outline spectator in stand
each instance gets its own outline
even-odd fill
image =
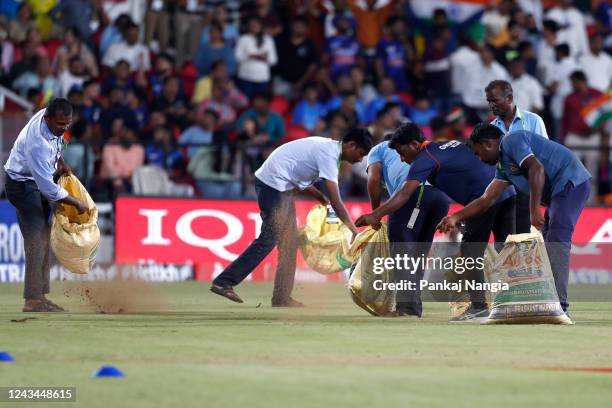
[[[126,98],[126,106],[131,110],[134,115],[136,119],[139,131],[145,127],[148,122],[148,108],[146,102],[146,95],[143,89],[138,87],[132,87],[128,92]]]
[[[467,88],[471,69],[479,63],[479,56],[478,52],[474,50],[476,46],[467,34],[461,33],[459,36],[458,41],[459,47],[449,57],[451,69],[451,86],[452,94],[457,98],[464,94]]]
[[[110,92],[108,98],[108,106],[100,113],[100,123],[103,141],[105,141],[113,137],[113,122],[117,119],[121,119],[121,128],[126,126],[132,129],[136,129],[138,126],[138,122],[136,116],[129,108],[124,105],[125,95],[121,88],[113,88]]]
[[[195,62],[200,77],[205,76],[209,74],[215,61],[223,60],[230,76],[234,76],[236,69],[236,61],[233,47],[227,43],[225,41],[222,35],[223,28],[216,23],[209,24],[209,41],[205,43],[201,43],[197,51]]]
[[[410,90],[410,85],[407,74],[407,66],[413,58],[414,52],[406,34],[407,30],[404,20],[400,17],[393,17],[388,20],[387,27],[387,34],[379,43],[377,48],[376,71],[379,78],[386,76],[391,77],[399,91],[406,92]]]
[[[203,101],[199,106],[199,111],[212,110],[216,112],[218,116],[218,123],[221,128],[229,128],[233,127],[237,116],[236,109],[242,109],[248,106],[248,99],[235,88],[231,82],[217,81],[213,83],[211,98]]]
[[[181,129],[186,128],[188,123],[187,117],[188,109],[188,103],[180,94],[180,83],[178,77],[169,77],[165,79],[162,94],[153,100],[152,109],[163,111],[167,117],[168,123],[171,126],[175,126]]]
[[[248,24],[248,32],[240,37],[236,46],[236,60],[238,64],[237,85],[239,88],[247,97],[252,98],[257,94],[269,91],[271,76],[271,67],[276,64],[278,60],[275,45],[272,37],[264,33],[261,19],[257,17],[251,17]]]
[[[0,20],[0,82],[2,82],[5,77],[9,75],[12,64],[13,66],[14,58],[15,48],[12,43],[8,38],[7,26],[6,26],[5,22]]]
[[[293,116],[292,123],[303,127],[309,131],[313,135],[319,134],[325,126],[323,119],[325,112],[325,106],[319,101],[316,84],[310,83],[304,87],[303,93],[303,97],[297,104],[293,111]]]
[[[333,82],[340,76],[349,73],[352,67],[356,65],[361,52],[361,48],[357,40],[351,30],[351,24],[349,19],[344,16],[339,16],[336,22],[337,34],[327,39],[325,47],[325,52],[323,58],[323,65],[328,66]]]
[[[520,56],[519,47],[525,36],[523,27],[515,20],[510,20],[507,25],[508,41],[496,48],[496,60],[507,69],[509,69],[510,62]]]
[[[93,53],[83,42],[78,29],[73,27],[66,29],[63,39],[63,43],[56,51],[54,64],[57,68],[58,72],[68,69],[68,61],[72,58],[77,57],[83,65],[88,76],[94,78],[98,77],[99,71],[96,59]]]
[[[112,75],[108,76],[102,84],[101,91],[104,96],[108,95],[111,90],[115,88],[120,88],[125,96],[130,89],[136,85],[133,79],[130,74],[130,70],[129,63],[125,60],[121,59],[115,64]]]
[[[89,123],[89,124],[94,125],[98,124],[100,120],[103,107],[98,101],[100,94],[100,84],[95,80],[88,80],[83,83],[82,87],[83,97],[82,102],[81,117]]]
[[[445,104],[451,91],[451,72],[450,57],[447,46],[450,34],[450,30],[445,26],[434,28],[433,37],[431,43],[426,49],[422,57],[425,70],[425,79],[427,86],[434,97],[437,98],[436,104]]]
[[[24,3],[22,3],[19,7],[17,14],[17,18],[10,21],[8,28],[8,34],[13,44],[19,44],[24,42],[29,31],[33,29],[37,29],[36,23],[33,18],[32,10],[30,6]]]
[[[275,75],[273,85],[274,95],[282,95],[292,100],[298,97],[300,91],[307,81],[311,80],[316,72],[318,60],[317,51],[313,42],[308,36],[308,30],[307,19],[302,16],[298,16],[291,22],[291,29],[289,34],[282,34],[276,38],[276,48],[278,53],[281,57],[275,67],[274,71]]]
[[[155,130],[159,127],[168,126],[167,116],[162,111],[156,110],[151,110],[149,116],[149,120],[146,127],[140,134],[139,139],[141,143],[146,144],[151,143],[154,139],[154,134]],[[172,128],[173,130],[173,134],[177,134],[176,128]]]
[[[377,116],[378,111],[382,109],[386,105],[391,102],[402,104],[401,98],[395,94],[395,85],[392,78],[388,77],[381,77],[379,80],[379,93],[377,97],[372,100],[368,106],[366,116],[366,123],[373,123]]]
[[[136,71],[142,69],[146,71],[150,69],[150,52],[147,46],[139,42],[139,27],[132,22],[127,25],[124,41],[111,45],[102,58],[102,64],[113,68],[119,60],[126,60],[129,64],[131,71]]]
[[[387,104],[381,109],[377,112],[375,121],[373,123],[368,129],[372,135],[373,143],[374,146],[383,141],[386,135],[393,132],[395,125],[394,117],[392,111],[398,105],[392,102]]]
[[[429,99],[423,96],[420,96],[415,99],[413,106],[408,108],[410,118],[412,122],[421,127],[427,127],[431,121],[440,114],[440,111],[434,107]]]
[[[137,141],[134,131],[124,125],[122,119],[118,118],[112,122],[113,136],[108,144],[104,145],[101,156],[100,178],[105,179],[113,197],[118,193],[131,191],[131,178],[135,170],[144,164],[145,152],[142,146]]]
[[[487,32],[487,36],[492,42],[499,41],[499,38],[503,38],[504,32],[510,19],[512,9],[514,5],[512,0],[502,0],[495,2],[491,2],[487,10],[482,17],[481,22],[485,27]]]
[[[357,104],[358,106],[358,110],[362,109],[361,106],[366,107],[373,99],[377,97],[377,91],[375,87],[370,83],[365,81],[365,75],[363,69],[357,66],[356,66],[351,69],[350,74],[350,79],[352,82],[352,88],[349,89],[354,90],[357,95],[358,100]]]
[[[321,136],[330,138],[334,140],[340,141],[348,128],[346,118],[339,112],[328,116],[326,123],[326,128],[321,135]]]
[[[46,100],[54,96],[59,96],[61,92],[59,81],[51,74],[51,64],[49,58],[46,56],[39,56],[37,59],[35,71],[27,71],[22,74],[13,82],[12,87],[24,98],[27,94],[28,90],[37,88]]]
[[[200,40],[200,44],[206,43],[210,42],[210,27],[214,24],[219,25],[222,29],[222,36],[224,40],[230,47],[234,47],[239,37],[239,32],[235,25],[228,22],[228,18],[226,6],[222,3],[215,6],[212,12],[211,23],[202,29]]]
[[[99,51],[99,56],[104,56],[112,45],[123,42],[125,37],[126,37],[128,28],[135,23],[128,14],[121,14],[116,19],[114,23],[105,27],[100,38]]]
[[[147,164],[159,167],[167,171],[171,175],[178,173],[183,166],[183,158],[181,153],[176,147],[172,132],[172,129],[166,126],[160,126],[155,128],[153,134],[153,142],[147,145],[145,149],[145,156]]]
[[[590,37],[589,45],[591,51],[580,57],[579,62],[580,69],[584,72],[587,78],[589,86],[602,92],[608,91],[612,84],[612,58],[603,50],[604,38],[601,32],[594,32]]]
[[[489,45],[484,45],[480,51],[480,58],[470,71],[467,80],[467,85],[462,96],[462,98],[469,123],[476,124],[486,119],[489,112],[488,105],[483,90],[492,80],[508,80],[509,77],[507,71],[494,58],[494,49]]]
[[[340,96],[341,103],[339,107],[328,112],[325,120],[329,121],[338,113],[344,116],[346,122],[349,129],[365,123],[365,117],[360,117],[356,109],[357,101],[357,96],[354,91],[344,91]]]
[[[284,122],[281,116],[270,110],[271,95],[268,93],[258,93],[253,99],[253,108],[246,111],[240,117],[236,126],[238,131],[243,130],[243,124],[248,118],[255,121],[257,135],[265,135],[265,138],[260,138],[260,144],[270,147],[281,140],[285,135],[285,129]]]
[[[599,164],[599,160],[601,152],[597,149],[602,147],[601,137],[600,133],[590,128],[585,122],[580,112],[588,103],[602,95],[601,92],[593,88],[589,87],[586,75],[581,71],[574,71],[570,76],[572,91],[564,100],[564,107],[561,122],[561,139],[566,146],[573,150],[576,155],[585,165],[593,177],[592,182],[594,186],[598,186]],[[593,188],[591,195],[591,202],[597,189]]]
[[[451,129],[444,116],[437,116],[430,121],[429,126],[431,133],[431,140],[437,142],[443,142],[451,140],[453,136],[451,132]]]
[[[212,89],[213,83],[219,82],[225,85],[226,91],[226,97],[230,97],[232,101],[240,99],[242,101],[247,100],[245,96],[239,91],[229,77],[227,71],[225,63],[221,60],[212,63],[212,69],[209,75],[201,78],[197,82],[192,97],[191,101],[193,105],[198,105],[204,101],[212,98]],[[244,103],[240,102],[238,105],[234,105],[234,107],[240,109],[244,107]]]
[[[82,85],[88,78],[81,60],[77,55],[69,59],[68,66],[61,70],[58,70],[58,77],[61,91],[60,93],[62,97],[65,97],[72,88],[80,89]]]
[[[49,12],[49,16],[53,19],[55,23],[65,28],[74,27],[79,34],[80,37],[88,39],[91,34],[91,29],[89,24],[93,13],[93,2],[89,0],[58,0],[57,4]]]
[[[559,6],[551,9],[546,13],[546,18],[556,21],[560,27],[559,36],[560,42],[567,43],[571,52],[570,56],[573,58],[580,57],[587,54],[589,50],[586,29],[586,25],[583,14],[577,9],[573,7],[573,0],[559,0]]]
[[[572,72],[576,71],[578,67],[574,59],[570,57],[570,50],[568,45],[564,43],[555,47],[555,57],[556,65],[549,65],[545,75],[548,91],[551,96],[550,105],[550,109],[554,120],[553,124],[554,128],[553,136],[553,140],[558,141],[562,132],[560,129],[565,97],[572,92],[572,86],[570,80],[570,76]]]
[[[542,112],[544,108],[544,97],[543,99],[544,90],[538,81],[532,76],[525,72],[525,62],[520,58],[516,58],[510,62],[510,79],[509,81],[513,90],[515,104],[526,110],[536,113]]]
[[[155,38],[158,42],[158,49],[160,53],[165,53],[169,43],[170,33],[170,18],[171,4],[170,0],[147,0],[147,10],[145,14],[145,33],[144,40],[145,44],[151,45],[153,39]]]
[[[155,60],[153,72],[150,73],[147,78],[144,70],[139,70],[136,75],[137,85],[145,89],[150,88],[153,98],[155,98],[161,95],[163,91],[163,85],[165,80],[174,75],[174,60],[170,55],[163,53],[158,55]]]
[[[215,130],[217,126],[219,115],[212,109],[207,109],[202,112],[198,112],[195,123],[183,131],[178,140],[179,145],[187,146],[187,154],[190,160],[196,155],[200,147],[211,145],[215,140]]]
[[[273,6],[272,0],[255,0],[252,4],[253,6],[251,10],[248,10],[248,4],[246,13],[248,17],[253,16],[259,18],[263,25],[265,33],[272,37],[279,35],[283,29],[280,18]]]
[[[381,1],[377,0],[368,0],[359,3],[355,0],[346,0],[357,22],[357,38],[364,49],[374,55],[374,51],[382,36],[384,27],[387,20],[393,11],[396,1],[392,0]],[[377,3],[383,3],[381,6]]]
[[[176,63],[178,68],[182,67],[185,62],[193,60],[198,46],[201,32],[203,25],[204,8],[200,1],[188,0],[177,0],[175,5],[174,24],[174,35],[176,46]]]
[[[535,48],[532,42],[528,41],[522,41],[518,48],[519,54],[519,58],[524,62],[525,66],[525,72],[535,78],[537,77],[538,73],[537,67],[538,65]]]
[[[365,123],[366,117],[366,106],[362,99],[357,94],[354,84],[350,77],[343,75],[337,79],[337,88],[333,97],[327,101],[325,105],[326,111],[326,115],[330,112],[339,109],[343,103],[344,96],[351,95],[355,96],[354,110],[357,112],[357,123],[361,122]]]
[[[555,48],[559,42],[558,33],[560,28],[556,21],[552,20],[544,20],[543,25],[542,38],[539,43],[537,48],[538,76],[541,82],[546,83],[545,74],[551,69],[550,66],[555,66]]]

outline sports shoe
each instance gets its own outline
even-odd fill
[[[458,316],[449,318],[449,322],[454,323],[479,324],[485,322],[487,319],[488,321],[489,311],[488,307],[474,307],[473,304],[470,304],[469,308],[462,314]]]
[[[234,302],[241,303],[243,303],[243,300],[236,294],[231,286],[224,287],[215,285],[210,286],[210,291],[221,296],[225,297],[230,300]]]

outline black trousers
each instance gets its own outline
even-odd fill
[[[437,225],[448,212],[450,202],[446,195],[433,186],[425,186],[419,213],[412,229],[407,226],[418,199],[418,189],[405,205],[393,213],[389,215],[388,226],[391,254],[394,258],[398,255],[408,254],[408,256],[417,258],[428,254],[430,250]],[[395,282],[404,281],[415,282],[416,290],[396,291],[396,309],[418,316],[422,316],[422,308],[421,293],[419,286],[424,274],[424,268],[419,268],[415,271],[395,270]]]
[[[479,216],[467,220],[461,246],[461,256],[475,259],[483,256],[492,231],[496,243],[503,243],[508,235],[515,233],[515,220],[516,212],[515,195],[490,207],[486,212]],[[474,268],[466,271],[463,275],[463,279],[481,283],[485,283],[484,271],[480,268]],[[485,291],[471,290],[469,292],[472,303],[480,304],[486,302]]]
[[[278,262],[272,299],[272,303],[283,303],[290,299],[294,283],[298,242],[294,196],[293,192],[281,192],[267,185],[256,178],[255,187],[262,220],[261,231],[259,235],[239,257],[235,260],[214,280],[213,284],[221,286],[235,286],[244,280],[274,248],[278,245]]]
[[[40,299],[50,291],[49,278],[50,232],[49,218],[51,210],[48,200],[42,195],[34,181],[19,182],[12,180],[7,174],[6,179],[5,190],[8,200],[16,208],[18,221],[24,240],[25,264],[25,276],[24,299]]]

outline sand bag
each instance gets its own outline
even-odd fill
[[[487,324],[505,323],[552,324],[573,324],[570,318],[565,314],[560,305],[550,264],[543,237],[540,232],[532,228],[531,233],[509,235],[503,248],[498,255],[492,245],[488,245],[484,258],[485,273],[489,282],[500,282],[509,284],[509,289],[492,293],[493,301],[492,307]]]
[[[395,291],[376,289],[374,282],[380,280],[379,284],[384,283],[394,282],[393,269],[387,269],[379,265],[378,268],[382,269],[382,273],[375,273],[374,263],[375,258],[390,258],[390,252],[387,227],[383,222],[381,227],[378,231],[370,227],[357,235],[351,246],[348,255],[353,264],[348,284],[350,295],[356,304],[374,316],[387,316],[393,311],[395,304]]]
[[[86,212],[79,214],[75,206],[59,203],[53,216],[51,230],[51,247],[58,261],[66,268],[73,273],[84,274],[88,273],[95,259],[100,241],[100,232],[97,225],[98,213],[95,204],[86,190],[75,175],[70,174],[60,177],[59,185],[66,189],[70,195],[84,201],[90,209]]]
[[[329,274],[338,272],[347,269],[351,266],[350,262],[346,260],[345,255],[348,251],[351,234],[350,230],[336,217],[328,217],[328,211],[325,205],[317,205],[312,208],[307,216],[306,225],[299,232],[299,247],[304,258],[309,267],[322,274]]]

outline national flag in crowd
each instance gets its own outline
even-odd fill
[[[590,102],[585,107],[581,109],[581,114],[586,124],[595,129],[599,127],[605,121],[612,119],[612,92],[608,92],[603,94]]]

